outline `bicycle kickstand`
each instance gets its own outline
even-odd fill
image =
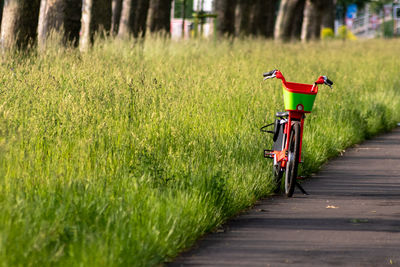
[[[295,184],[300,190],[304,195],[309,195],[300,184],[296,181],[296,184]]]

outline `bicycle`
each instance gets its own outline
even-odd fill
[[[296,185],[303,193],[307,195],[307,193],[297,181],[297,175],[299,163],[301,163],[302,143],[305,114],[311,112],[318,90],[318,84],[324,84],[332,88],[333,82],[325,76],[321,76],[312,84],[304,84],[291,82],[287,82],[282,74],[279,70],[274,70],[263,74],[264,80],[275,78],[282,80],[285,112],[277,112],[275,122],[264,126],[259,130],[273,134],[273,146],[272,150],[264,149],[264,157],[274,159],[273,168],[274,181],[276,184],[275,192],[278,193],[281,188],[283,174],[285,171],[285,184],[284,182],[285,193],[287,197],[292,197]],[[273,131],[267,130],[269,126],[274,126]]]

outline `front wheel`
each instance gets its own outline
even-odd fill
[[[287,197],[292,197],[295,187],[297,176],[298,166],[299,162],[300,142],[300,122],[294,122],[291,129],[289,142],[288,153],[288,159],[286,167],[285,184],[285,193]]]

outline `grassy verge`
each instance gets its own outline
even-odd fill
[[[327,74],[335,83],[334,89],[322,88],[316,100],[314,112],[306,119],[303,174],[315,172],[327,159],[336,155],[346,147],[394,127],[400,119],[400,79],[398,73],[400,63],[396,57],[400,52],[400,41],[336,42],[305,45],[297,44],[280,45],[259,40],[215,44],[204,42],[178,43],[160,40],[149,40],[144,45],[106,41],[97,44],[89,53],[81,55],[73,49],[59,50],[50,48],[45,55],[5,55],[0,70],[0,261],[3,266],[48,266],[53,265],[94,266],[145,266],[159,264],[193,243],[198,237],[270,192],[271,166],[262,156],[263,149],[271,147],[271,138],[260,133],[258,128],[273,120],[274,112],[283,108],[280,81],[262,82],[261,72],[278,67],[289,81],[310,83],[322,74]]]

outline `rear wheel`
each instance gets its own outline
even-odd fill
[[[274,165],[273,168],[274,181],[275,185],[274,193],[280,193],[281,191],[281,183],[283,175],[283,171],[280,166],[280,163],[277,164],[279,165]]]
[[[295,187],[297,176],[298,166],[299,162],[300,140],[300,122],[294,122],[291,129],[289,145],[288,150],[288,159],[286,167],[285,184],[285,193],[287,197],[292,197]]]

